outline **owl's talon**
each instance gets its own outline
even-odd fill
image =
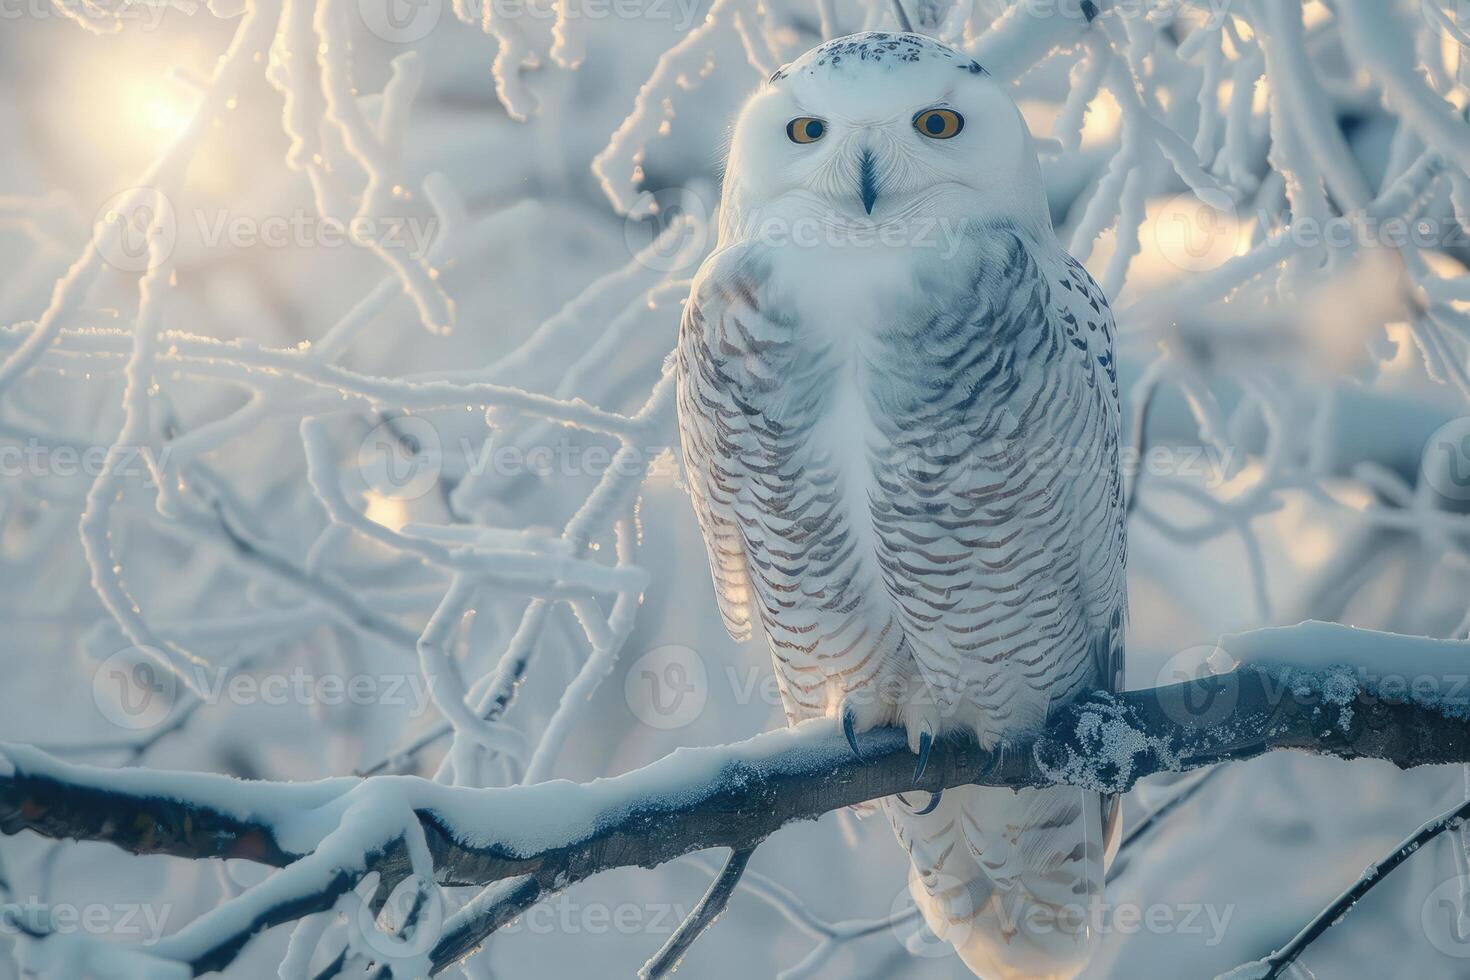
[[[914,781],[916,785],[922,777],[927,767],[933,743],[933,736],[929,731],[923,731],[919,736],[918,759],[914,775]]]
[[[930,794],[931,798],[928,804],[922,809],[916,810],[903,793],[895,794],[895,796],[901,803],[915,815],[922,816],[933,812],[937,807],[942,797],[943,790],[936,793]]]
[[[932,794],[929,803],[921,810],[915,811],[915,815],[923,816],[933,812],[939,804],[942,798],[943,790]]]
[[[862,755],[857,742],[855,726],[856,722],[856,710],[850,703],[844,703],[839,711],[843,732],[854,756],[861,760]]]

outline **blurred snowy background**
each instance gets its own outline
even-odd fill
[[[684,746],[733,741],[784,723],[762,645],[730,643],[719,623],[693,516],[667,453],[669,402],[656,388],[690,278],[710,243],[727,121],[770,71],[830,35],[894,25],[882,0],[416,0],[0,0],[0,734],[82,761],[300,780],[359,771],[412,772],[471,786],[617,774]],[[1113,296],[1131,418],[1152,391],[1132,539],[1129,688],[1193,677],[1219,633],[1316,617],[1420,635],[1466,636],[1470,424],[1457,423],[1470,396],[1470,144],[1466,5],[1442,0],[1102,0],[1090,25],[1076,0],[906,0],[918,28],[964,48],[1008,82],[1039,140],[1057,232]],[[1089,977],[1208,977],[1275,949],[1410,831],[1466,792],[1463,773],[1275,755],[1224,770],[1131,848],[1108,893],[1117,913]],[[729,910],[683,963],[689,977],[968,977],[959,960],[911,938],[903,865],[886,823],[840,815],[786,829],[762,847]],[[536,908],[469,962],[475,977],[631,977],[703,893],[707,858],[600,876]],[[148,943],[264,877],[257,866],[129,856],[104,844],[62,844],[0,837],[6,900],[88,912],[101,939]],[[1311,949],[1301,965],[1320,977],[1458,977],[1470,974],[1470,941],[1455,932],[1464,856],[1441,837]],[[274,977],[290,929],[255,940],[227,976]],[[1145,784],[1127,802],[1135,822],[1175,791]]]

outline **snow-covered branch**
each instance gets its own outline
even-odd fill
[[[747,852],[787,824],[894,794],[973,784],[1019,788],[1062,784],[1121,794],[1150,774],[1184,771],[1287,749],[1349,759],[1381,759],[1402,768],[1470,761],[1470,693],[1454,688],[1454,657],[1464,657],[1463,643],[1413,640],[1319,624],[1226,637],[1220,649],[1245,660],[1234,670],[1160,688],[1086,696],[1057,713],[1040,737],[987,751],[967,739],[942,740],[919,780],[902,732],[883,728],[859,735],[857,756],[831,721],[819,721],[724,746],[681,750],[639,770],[586,784],[557,781],[506,788],[453,787],[413,777],[341,778],[306,784],[247,782],[223,776],[93,768],[65,763],[30,748],[6,746],[0,785],[0,829],[109,842],[135,853],[246,859],[285,868],[281,874],[192,923],[154,952],[187,961],[195,972],[218,968],[257,929],[330,909],[374,871],[396,883],[413,871],[441,886],[506,884],[450,922],[425,957],[437,972],[523,909],[526,895],[542,899],[603,871],[629,866],[650,867],[711,847]],[[1375,663],[1415,672],[1415,682],[1403,689],[1371,671]]]

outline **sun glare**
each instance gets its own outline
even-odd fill
[[[405,502],[370,490],[365,496],[365,515],[368,520],[394,531],[400,531],[409,521],[408,507]]]
[[[188,124],[192,114],[192,109],[177,84],[164,80],[159,91],[146,95],[134,111],[137,121],[157,135],[173,137],[182,132]]]

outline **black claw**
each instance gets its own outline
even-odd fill
[[[933,812],[939,804],[942,798],[943,789],[931,795],[930,802],[923,810],[915,811],[916,815],[926,815]]]
[[[931,813],[936,809],[942,797],[942,789],[939,793],[930,794],[931,798],[927,806],[920,810],[916,810],[903,793],[895,794],[896,797],[912,814],[922,816]]]
[[[841,708],[841,723],[844,734],[853,753],[858,759],[863,758],[857,742],[855,727],[855,710],[849,706]]]
[[[914,775],[914,781],[916,785],[922,777],[927,767],[933,742],[933,736],[926,731],[921,733],[919,737],[918,758]]]

